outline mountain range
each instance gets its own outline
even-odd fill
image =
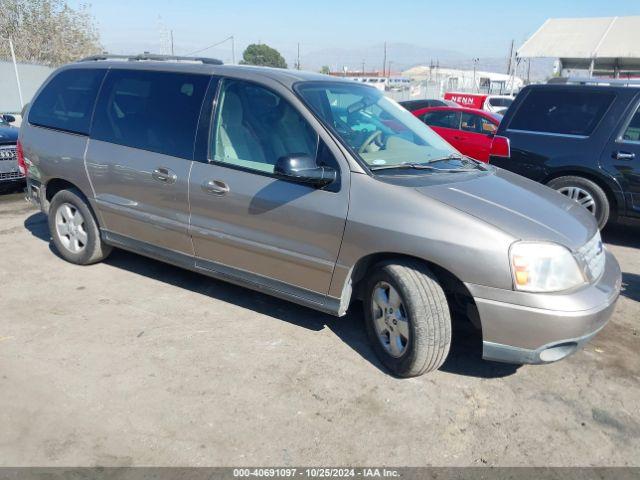
[[[375,45],[349,48],[345,47],[320,49],[301,54],[301,68],[307,70],[318,70],[323,66],[329,66],[332,71],[341,71],[346,67],[350,70],[362,71],[364,66],[364,71],[370,72],[383,70],[384,44],[380,43]],[[392,72],[397,73],[418,65],[424,65],[437,64],[441,67],[465,69],[472,69],[474,65],[474,57],[457,51],[416,45],[405,43],[389,43],[386,50],[387,66]],[[509,52],[507,48],[504,52],[497,52],[497,56],[477,58],[476,66],[478,70],[489,71],[499,73],[507,73]],[[553,59],[536,59],[531,62],[529,73],[530,80],[541,80],[550,76],[553,68]],[[295,63],[295,52],[282,51],[291,68]],[[518,76],[527,77],[528,63],[521,63],[518,70]]]

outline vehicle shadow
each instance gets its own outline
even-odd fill
[[[469,320],[454,314],[451,349],[449,354],[445,362],[439,370],[465,376],[484,378],[501,378],[512,375],[521,367],[521,365],[496,362],[482,359],[482,336],[480,331],[475,328]]]
[[[339,318],[222,281],[211,279],[206,276],[116,248],[104,263],[112,266],[206,296],[242,307],[315,332],[328,328],[358,354],[386,375],[391,375],[378,359],[370,345],[365,328],[361,302],[353,302],[346,316]],[[482,342],[480,333],[474,329],[468,320],[462,318],[454,322],[453,340],[450,353],[441,370],[453,374],[485,378],[497,378],[507,376],[516,372],[518,366],[485,361],[481,358]],[[28,217],[24,222],[24,226],[35,237],[49,244],[50,250],[57,255],[51,241],[45,214],[38,212]]]
[[[5,195],[22,193],[25,189],[25,185],[22,183],[14,183],[16,184],[0,185],[0,195]]]
[[[602,233],[603,241],[607,243],[618,246],[636,248],[640,249],[640,225],[632,225],[614,224],[607,227]],[[623,271],[622,276],[622,286],[620,295],[640,303],[640,275]]]
[[[622,286],[620,294],[625,297],[637,302],[640,302],[640,275],[629,273],[624,272],[622,275]]]
[[[602,233],[603,242],[619,246],[636,248],[640,248],[640,226],[634,225],[613,224],[606,227],[606,228]]]

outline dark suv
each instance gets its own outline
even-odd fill
[[[529,86],[522,90],[500,124],[492,149],[491,163],[547,185],[577,201],[594,214],[601,229],[610,221],[626,218],[640,218],[640,88],[613,85],[609,85],[551,84]]]

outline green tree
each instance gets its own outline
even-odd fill
[[[280,68],[287,68],[287,64],[281,54],[277,50],[272,48],[265,44],[252,44],[247,47],[243,53],[243,58],[239,63],[247,65],[266,66]]]
[[[321,67],[320,72],[322,74],[327,74],[327,76],[330,72],[330,67],[326,65],[325,65]]]
[[[82,4],[76,9],[69,6],[66,0],[0,0],[0,59],[7,60],[11,58],[7,38],[11,38],[14,44],[16,56],[19,61],[56,66],[76,60],[85,56],[100,53],[102,48],[94,21],[86,5]]]

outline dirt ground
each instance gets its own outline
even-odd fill
[[[622,266],[624,290],[611,322],[582,352],[553,365],[516,367],[480,360],[480,337],[464,325],[456,328],[451,356],[439,371],[415,379],[401,380],[390,377],[376,360],[364,334],[361,309],[356,305],[346,318],[339,319],[118,250],[105,263],[83,268],[64,262],[51,251],[45,217],[16,194],[0,195],[0,466],[110,466],[379,465],[402,466],[449,465],[640,465],[640,228],[615,227],[603,235]]]

